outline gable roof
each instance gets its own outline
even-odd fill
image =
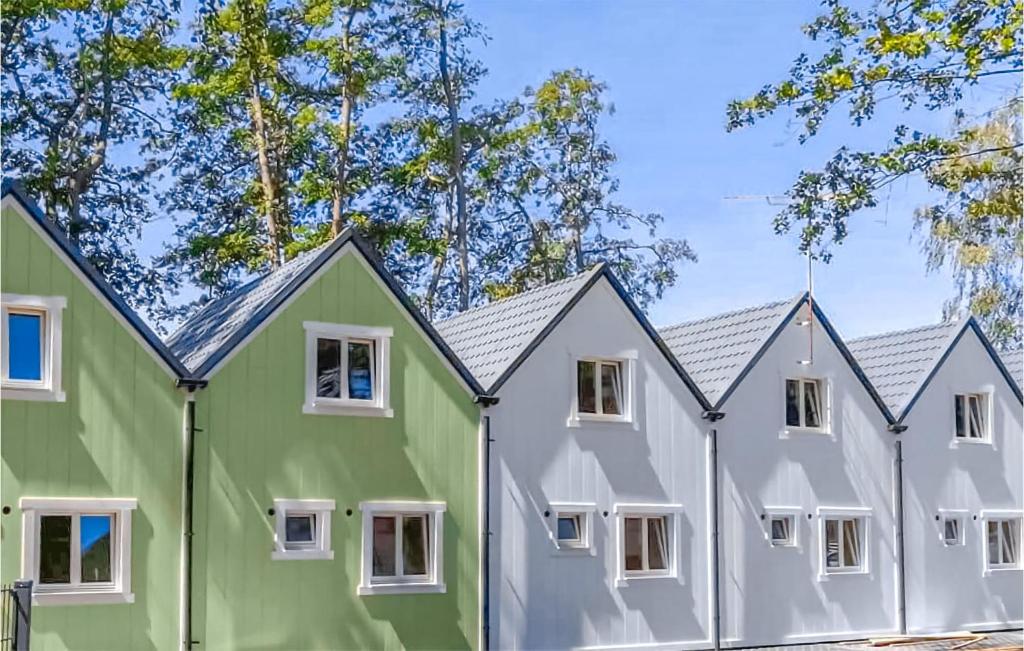
[[[673,352],[684,366],[696,368],[695,376],[700,378],[701,388],[712,401],[715,411],[719,410],[780,334],[785,326],[809,300],[809,294],[805,292],[790,300],[774,302],[659,329]],[[895,422],[891,412],[815,299],[812,303],[813,315],[835,346],[888,422]]]
[[[473,393],[480,397],[485,395],[483,388],[404,292],[371,245],[350,226],[328,244],[300,255],[277,269],[206,305],[179,327],[167,340],[173,352],[183,359],[196,378],[205,378],[229,355],[296,294],[304,290],[307,283],[321,269],[338,256],[346,245],[351,245],[362,257],[436,349]]]
[[[602,262],[589,271],[470,310],[438,323],[437,329],[493,396],[593,286],[602,278],[606,279],[636,320],[704,409],[710,408],[710,404],[607,265]]]
[[[950,322],[858,338],[850,342],[850,347],[870,378],[900,422],[905,419],[918,399],[967,330],[973,330],[1018,399],[1022,399],[1020,384],[1005,364],[1002,356],[993,348],[974,316],[964,321]],[[1018,350],[1016,368],[1020,370],[1022,362]]]
[[[1013,350],[1005,350],[999,351],[999,355],[1005,367],[1019,388],[1024,388],[1024,350],[1019,349]]]
[[[51,245],[55,247],[59,256],[64,258],[69,262],[73,272],[89,287],[139,340],[146,347],[155,355],[169,373],[179,378],[188,376],[188,371],[163,342],[111,286],[83,255],[79,248],[70,241],[44,214],[39,206],[16,180],[9,178],[4,178],[0,191],[0,201],[10,196],[21,207],[25,214],[49,240]]]

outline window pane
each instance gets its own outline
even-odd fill
[[[1000,554],[998,528],[998,522],[992,521],[988,521],[987,526],[988,561],[990,565],[1000,564]]]
[[[965,425],[965,413],[964,404],[966,397],[958,394],[955,398],[955,435],[959,438],[966,438]]]
[[[959,520],[952,518],[947,518],[944,522],[944,539],[947,544],[957,544],[959,541]]]
[[[605,414],[621,415],[623,399],[621,376],[621,365],[617,363],[601,363],[601,379],[602,409]]]
[[[786,426],[800,426],[799,416],[798,393],[799,389],[799,385],[798,381],[792,380],[786,380]]]
[[[394,517],[373,517],[373,545],[372,572],[373,576],[395,576],[396,546],[396,526]]]
[[[648,562],[650,570],[662,570],[667,569],[668,563],[668,548],[666,518],[662,517],[652,518],[647,520],[648,530]]]
[[[819,384],[815,381],[805,381],[803,384],[804,391],[805,427],[816,428],[821,427],[821,404],[819,392]]]
[[[969,415],[969,438],[980,439],[984,437],[984,424],[983,401],[982,396],[974,395],[968,397]]]
[[[40,516],[40,548],[39,573],[40,583],[47,584],[62,584],[70,583],[71,532],[72,516]]]
[[[861,563],[860,560],[860,544],[859,530],[860,528],[858,520],[843,520],[843,529],[844,567],[859,567]]]
[[[595,376],[595,363],[590,361],[579,361],[577,364],[578,388],[578,409],[580,413],[596,413],[596,399],[594,386]]]
[[[839,532],[839,521],[835,520],[826,520],[825,525],[825,541],[826,567],[832,568],[836,568],[840,567]]]
[[[643,570],[642,551],[642,530],[643,523],[641,518],[625,518],[624,526],[625,570],[630,571]]]
[[[1019,526],[1019,521],[1004,521],[1002,524],[1002,562],[1008,564],[1016,564],[1017,562],[1019,544],[1018,540]]]
[[[315,516],[311,514],[305,515],[287,515],[285,521],[285,534],[286,542],[307,543],[314,542]]]
[[[373,393],[371,367],[374,358],[372,344],[368,342],[348,342],[348,386],[349,399],[373,400]]]
[[[81,582],[86,583],[111,583],[111,571],[112,517],[108,515],[81,515],[80,520],[81,554]]]
[[[403,559],[405,575],[426,575],[428,559],[428,526],[426,514],[417,516],[403,516],[402,520],[403,538]]]
[[[337,340],[317,338],[317,360],[316,393],[317,397],[340,398],[340,390],[341,342]]]
[[[771,538],[773,543],[786,543],[790,540],[789,527],[790,522],[788,518],[773,518],[771,522]]]
[[[578,541],[581,539],[580,530],[580,520],[579,516],[563,516],[558,518],[557,525],[557,532],[558,540],[563,541]]]
[[[38,381],[42,380],[42,315],[34,314],[9,313],[7,323],[9,352],[9,378],[15,380]]]

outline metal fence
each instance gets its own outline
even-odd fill
[[[0,614],[3,618],[0,622],[0,651],[29,651],[29,643],[31,608],[32,581],[23,580],[7,585],[0,586]]]

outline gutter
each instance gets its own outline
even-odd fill
[[[713,427],[709,430],[709,442],[710,526],[711,567],[712,577],[710,588],[711,614],[711,630],[712,646],[715,651],[720,651],[721,647],[720,570],[720,562],[719,495],[719,468],[717,437],[717,428]],[[713,410],[706,410],[701,417],[713,424],[725,416],[724,412]]]
[[[481,630],[481,648],[486,651],[490,648],[490,542],[491,533],[490,526],[490,467],[491,445],[495,440],[491,437],[490,416],[484,415],[482,419],[483,425],[482,432],[483,436],[482,457],[481,462],[483,473],[481,492],[481,500],[483,508],[483,517],[481,531],[481,608],[480,614]],[[492,395],[478,395],[473,401],[484,408],[498,404],[499,398]]]
[[[185,651],[191,651],[199,642],[192,638],[192,596],[193,574],[193,550],[192,541],[194,534],[194,490],[195,468],[195,435],[203,430],[196,427],[194,392],[198,389],[204,388],[207,384],[206,380],[188,379],[179,379],[176,386],[188,390],[186,406],[185,477],[183,508],[183,576],[182,599],[182,645]]]
[[[905,520],[903,488],[903,461],[902,440],[898,437],[895,441],[894,488],[896,552],[897,596],[897,622],[898,632],[902,635],[907,634],[905,554],[904,520]],[[889,431],[897,436],[907,430],[907,426],[901,423],[895,423],[888,427]]]

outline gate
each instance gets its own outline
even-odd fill
[[[0,586],[0,614],[3,618],[0,622],[0,651],[29,651],[29,641],[31,610],[32,581],[20,580],[12,584]]]

